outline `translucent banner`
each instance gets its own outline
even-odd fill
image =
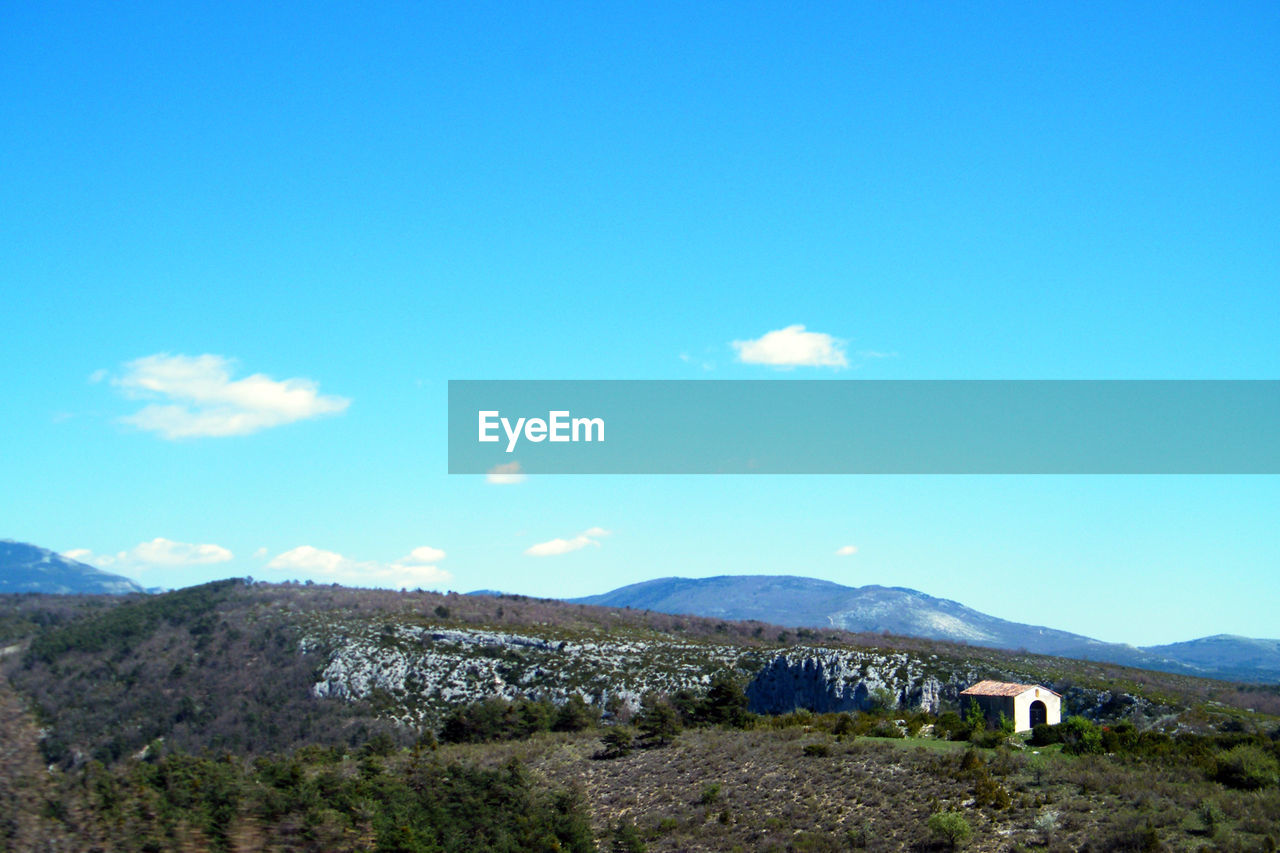
[[[860,380],[674,381],[506,381],[454,380],[449,382],[448,442],[450,474],[1280,474],[1280,381],[886,381]]]

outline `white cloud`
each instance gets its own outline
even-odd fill
[[[422,546],[413,549],[410,553],[402,562],[426,563],[432,563],[445,559],[447,553],[440,549],[428,546]]]
[[[207,354],[193,357],[160,353],[126,363],[124,373],[111,381],[132,399],[156,399],[164,401],[149,404],[121,421],[170,439],[198,437],[243,435],[301,420],[341,413],[349,406],[349,399],[319,393],[316,382],[301,378],[278,381],[260,373],[235,380],[231,378],[235,362],[222,356]]]
[[[526,475],[521,472],[520,462],[514,461],[513,462],[496,465],[487,472],[486,476],[487,482],[494,484],[517,484],[525,481]]]
[[[267,568],[289,570],[314,571],[325,573],[335,572],[347,565],[354,565],[353,561],[336,552],[319,549],[305,544],[280,554],[267,563]]]
[[[157,538],[149,542],[139,544],[132,550],[131,555],[136,562],[152,566],[174,567],[178,566],[212,564],[230,561],[234,556],[230,550],[214,544],[196,544],[177,542],[162,538]]]
[[[257,548],[252,556],[256,559],[264,559],[268,554],[268,549],[265,547],[261,547]]]
[[[109,375],[107,370],[103,368],[100,368],[91,373],[88,378],[88,382],[95,384],[101,382]]]
[[[63,552],[63,556],[101,568],[136,576],[149,569],[160,568],[179,568],[189,566],[223,563],[234,559],[234,555],[230,550],[215,544],[200,544],[179,542],[160,537],[147,542],[140,543],[132,548],[113,555],[98,555],[87,549],[74,549]]]
[[[432,564],[446,556],[443,550],[429,546],[416,547],[407,555],[391,563],[354,560],[339,553],[304,545],[279,554],[266,564],[266,568],[321,576],[328,581],[370,587],[410,588],[439,586],[453,579],[452,574]]]
[[[767,333],[755,340],[733,341],[732,345],[737,351],[739,361],[752,364],[763,364],[785,369],[800,366],[822,366],[839,368],[849,366],[845,351],[846,342],[823,333],[805,331],[805,326],[797,324]]]
[[[846,545],[839,548],[834,553],[839,556],[850,556],[856,554],[858,550],[857,546],[850,545]]]
[[[569,539],[557,538],[531,546],[525,551],[525,555],[541,557],[558,555],[582,549],[590,545],[600,547],[598,539],[610,535],[611,531],[598,527],[593,527]]]

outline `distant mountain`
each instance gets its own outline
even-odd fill
[[[1274,641],[1227,638],[1235,643],[1210,643],[1217,638],[1143,649],[1040,626],[1013,622],[984,614],[954,601],[936,598],[910,588],[874,586],[852,587],[815,579],[789,576],[721,576],[701,579],[663,578],[623,587],[600,595],[574,599],[575,603],[634,608],[735,620],[751,620],[801,627],[826,627],[858,632],[882,632],[1114,663],[1164,671],[1257,681],[1280,679],[1280,655]]]
[[[0,593],[36,592],[58,594],[122,594],[143,592],[143,588],[130,579],[109,573],[34,545],[6,539],[0,541]]]
[[[1215,635],[1194,640],[1166,645],[1147,647],[1145,651],[1172,658],[1187,664],[1228,677],[1251,680],[1280,681],[1280,639],[1255,639],[1232,635]]]

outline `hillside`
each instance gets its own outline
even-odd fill
[[[141,586],[128,578],[106,572],[35,545],[5,539],[0,541],[0,593],[15,593],[30,592],[56,594],[124,594],[145,592]]]
[[[0,755],[0,801],[14,809],[13,849],[34,849],[21,839],[71,837],[57,849],[473,850],[579,849],[730,850],[930,849],[928,818],[939,809],[961,810],[975,829],[974,850],[1005,850],[1010,836],[1032,845],[1054,839],[1077,849],[1112,849],[1155,834],[1179,849],[1200,845],[1193,813],[1203,801],[1219,804],[1246,850],[1277,831],[1268,758],[1280,711],[1280,690],[906,637],[809,630],[507,596],[440,595],[228,580],[149,597],[0,595],[5,749]],[[1063,693],[1065,711],[1109,725],[1115,749],[1143,749],[1144,760],[1057,756],[1060,743],[1045,750],[1047,764],[1009,751],[999,733],[961,732],[959,690],[984,677],[1044,683]],[[663,705],[673,708],[674,744],[601,760],[601,738],[627,731]],[[1262,750],[1264,791],[1246,796],[1219,782],[1229,749]],[[700,710],[725,676],[740,687],[750,714],[726,728]],[[984,743],[989,758],[969,758],[957,733]]]
[[[1200,641],[1145,648],[1107,642],[1064,631],[996,618],[950,600],[937,598],[909,588],[874,586],[850,587],[816,579],[788,576],[722,576],[707,578],[663,578],[622,587],[606,593],[572,600],[581,603],[737,620],[754,619],[789,626],[837,628],[853,632],[883,632],[1005,649],[1022,649],[1033,653],[1108,662],[1161,671],[1267,682],[1280,681],[1280,660],[1274,641],[1254,641],[1235,637],[1236,643]]]
[[[561,703],[574,694],[601,708],[636,709],[646,693],[704,689],[712,674],[729,671],[746,683],[759,711],[775,713],[802,707],[821,712],[865,709],[876,690],[888,691],[902,707],[922,707],[934,714],[954,705],[960,689],[983,678],[1039,682],[1065,693],[1068,712],[1093,715],[1137,714],[1163,725],[1199,726],[1213,706],[1280,710],[1280,692],[1110,665],[916,639],[833,631],[786,630],[759,622],[733,622],[524,598],[447,595],[224,581],[142,599],[0,596],[0,621],[11,647],[9,677],[52,725],[42,746],[49,761],[73,763],[91,755],[109,763],[158,739],[192,750],[275,751],[320,742],[357,744],[383,730],[406,743],[437,724],[451,706],[489,696],[540,697]]]
[[[1227,678],[1280,682],[1280,639],[1256,639],[1232,635],[1216,635],[1189,641],[1145,648],[1150,653],[1171,658]]]

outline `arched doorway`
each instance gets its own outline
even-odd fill
[[[1047,708],[1043,701],[1039,700],[1034,700],[1029,707],[1030,724],[1033,728],[1038,725],[1047,723]]]

